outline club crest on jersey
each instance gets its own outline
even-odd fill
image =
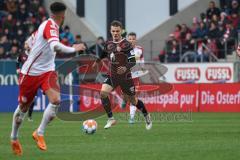
[[[50,35],[56,37],[58,37],[57,31],[55,30],[50,30]]]
[[[115,60],[115,56],[113,52],[110,54],[110,59],[113,63]]]

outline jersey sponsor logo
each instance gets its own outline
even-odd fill
[[[231,68],[227,67],[208,67],[205,74],[206,74],[206,79],[210,81],[223,80],[230,80],[232,77],[232,73]]]
[[[50,30],[50,35],[53,37],[58,37],[57,31],[55,30]]]
[[[196,81],[200,79],[201,73],[200,74],[200,69],[196,67],[189,67],[187,68],[177,68],[175,72],[175,79],[178,81],[187,81],[192,80]]]

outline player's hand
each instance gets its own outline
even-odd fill
[[[17,74],[20,74],[20,71],[22,70],[18,69],[16,71]]]
[[[121,66],[117,68],[117,74],[121,74],[120,75],[125,73],[127,69],[125,66]]]
[[[240,44],[239,44],[236,51],[238,56],[240,57]]]
[[[86,48],[84,44],[82,43],[78,44],[75,44],[71,47],[75,48],[76,51],[84,51]]]

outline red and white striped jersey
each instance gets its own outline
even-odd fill
[[[131,52],[133,52],[135,56],[136,60],[136,63],[144,63],[143,48],[140,46],[135,46]]]
[[[55,65],[54,61],[56,54],[56,52],[52,51],[50,48],[50,43],[54,41],[59,41],[59,26],[55,23],[53,19],[49,18],[49,19],[43,22],[35,33],[32,38],[30,37],[29,41],[26,42],[31,45],[28,45],[31,49],[27,60],[22,67],[21,72],[22,74],[35,76],[40,75],[47,72],[56,70],[55,69]]]
[[[37,31],[33,32],[29,38],[24,42],[28,44],[26,45],[28,45],[30,49],[32,48],[34,43],[35,43]]]

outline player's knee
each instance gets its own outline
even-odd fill
[[[135,97],[130,97],[130,102],[134,105],[136,106],[138,101],[139,100]]]
[[[100,97],[103,98],[107,98],[109,94],[108,92],[102,91],[100,93]]]
[[[52,97],[50,101],[50,103],[54,104],[55,105],[59,105],[61,101],[59,97],[57,95],[56,97]]]
[[[27,103],[21,103],[19,106],[20,110],[24,113],[26,113],[27,112],[29,108],[29,104]]]

